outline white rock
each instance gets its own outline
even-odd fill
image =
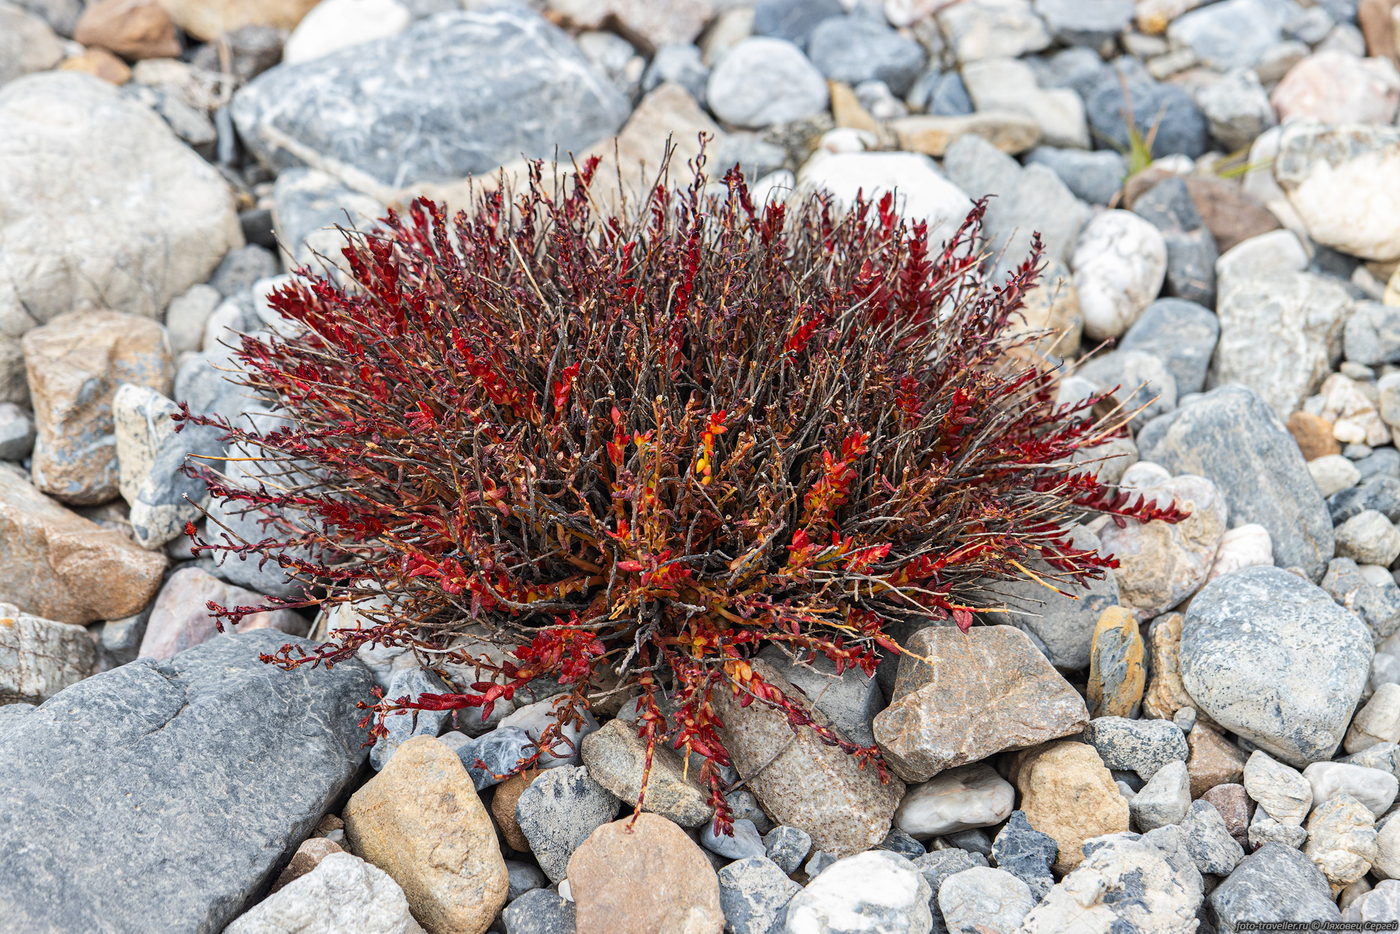
[[[216,289],[209,285],[201,283],[193,286],[173,300],[165,312],[165,323],[173,354],[201,350],[205,328],[209,318],[221,302],[221,297]]]
[[[867,199],[876,200],[888,191],[895,190],[898,209],[912,221],[925,220],[928,224],[928,236],[931,244],[941,244],[956,232],[972,208],[972,203],[968,196],[940,174],[931,159],[924,155],[911,153],[816,153],[804,164],[798,174],[799,188],[827,190],[839,205],[849,206],[859,190]]]
[[[563,739],[557,740],[552,749],[542,752],[539,765],[546,768],[565,765],[579,765],[581,761],[579,747],[584,736],[597,730],[600,726],[591,713],[584,711],[582,720],[562,727],[557,733]],[[550,698],[520,707],[500,721],[499,726],[512,726],[524,730],[531,740],[538,742],[548,728],[556,723],[555,698]]]
[[[1246,762],[1243,772],[1243,783],[1247,794],[1271,817],[1284,825],[1300,826],[1314,803],[1312,785],[1297,770],[1274,759],[1262,751],[1256,749]]]
[[[383,870],[349,853],[331,853],[320,861],[311,871],[287,884],[238,918],[226,928],[225,934],[342,934],[349,931],[374,932],[378,934],[422,934],[423,930],[410,913],[407,899],[399,885]]]
[[[1343,748],[1349,754],[1359,752],[1379,743],[1400,743],[1400,684],[1380,684],[1370,699],[1358,710],[1344,738]]]
[[[948,876],[940,885],[937,898],[946,928],[952,934],[1009,934],[1017,929],[1035,902],[1026,883],[1005,870],[986,867],[974,867]]]
[[[1034,12],[1030,0],[966,0],[950,4],[942,0],[886,0],[886,10],[895,25],[909,25],[921,18],[915,11],[922,11],[924,15],[937,11],[937,23],[951,43],[957,61],[965,63],[986,58],[1016,58],[1028,52],[1038,51],[1051,45],[1051,35],[1041,18]]]
[[[0,603],[0,705],[15,703],[39,703],[63,689],[93,674],[96,661],[95,647],[84,627],[45,619],[22,612],[12,604]]]
[[[1307,268],[1309,261],[1308,254],[1297,234],[1287,229],[1276,229],[1241,241],[1216,259],[1216,271],[1218,282],[1261,276],[1271,276],[1286,272],[1301,272]]]
[[[1069,88],[1040,89],[1031,67],[1024,62],[1014,58],[996,58],[964,63],[961,73],[968,93],[977,112],[1006,112],[1020,114],[1033,120],[1040,127],[1042,144],[1058,147],[1089,149],[1090,140],[1083,99]]]
[[[316,58],[337,50],[397,34],[407,28],[413,18],[409,9],[395,0],[323,0],[311,8],[291,33],[283,47],[282,63],[292,64]]]
[[[1363,877],[1379,854],[1373,813],[1363,803],[1348,795],[1340,795],[1315,808],[1307,823],[1308,838],[1303,849],[1333,885],[1347,885]]]
[[[1191,804],[1189,780],[1186,763],[1180,760],[1174,760],[1157,771],[1129,802],[1130,814],[1138,829],[1144,832],[1183,821]]]
[[[1374,860],[1372,870],[1378,877],[1386,879],[1400,879],[1400,822],[1391,817],[1382,821],[1377,836],[1377,854]]]
[[[0,84],[4,84],[24,75],[53,68],[65,55],[60,39],[43,19],[26,9],[7,2],[0,2]]]
[[[1166,270],[1166,247],[1162,235],[1151,223],[1128,211],[1110,209],[1094,217],[1080,234],[1071,262],[1084,321],[1084,335],[1094,341],[1121,336],[1160,293]]]
[[[1377,884],[1374,888],[1344,905],[1342,920],[1349,922],[1393,922],[1400,921],[1400,883],[1392,879],[1386,879]]]
[[[796,45],[784,40],[766,37],[744,39],[726,51],[711,70],[705,95],[715,115],[725,122],[740,127],[755,128],[803,119],[824,111],[828,103],[828,92],[825,78]]]
[[[1272,169],[1274,160],[1278,154],[1282,129],[1274,127],[1260,134],[1251,146],[1247,164],[1253,168],[1242,177],[1242,188],[1246,194],[1265,206],[1284,227],[1301,237],[1306,236],[1307,230],[1302,219],[1289,201],[1287,194],[1274,178]]]
[[[1351,460],[1341,455],[1326,455],[1308,462],[1307,467],[1323,498],[1329,497],[1360,482],[1361,476],[1360,472]]]
[[[1329,124],[1393,122],[1400,99],[1400,76],[1389,59],[1378,57],[1365,59],[1336,50],[1320,50],[1294,65],[1272,91],[1270,99],[1281,123],[1296,120],[1314,120]]]
[[[1273,175],[1314,241],[1366,260],[1385,262],[1400,258],[1400,128],[1367,124],[1327,125],[1297,120],[1280,128],[1279,153],[1273,164]]]
[[[785,934],[830,934],[836,930],[850,934],[883,934],[897,931],[912,934],[929,934],[934,924],[929,904],[932,893],[929,884],[910,860],[889,851],[871,850],[838,860],[828,866],[788,903]]]
[[[1368,509],[1348,519],[1336,528],[1336,552],[1338,556],[1351,558],[1359,564],[1377,564],[1389,566],[1400,556],[1400,533],[1385,515],[1375,510]]]
[[[1343,794],[1352,796],[1363,804],[1378,818],[1384,814],[1395,800],[1400,784],[1395,775],[1387,771],[1344,762],[1316,762],[1305,768],[1303,774],[1313,788],[1313,804],[1314,808],[1333,798]]]
[[[1365,444],[1373,447],[1390,442],[1390,430],[1381,417],[1377,406],[1376,387],[1358,382],[1340,373],[1333,373],[1324,380],[1320,389],[1321,409],[1317,414],[1333,423],[1334,438],[1345,444]]]
[[[909,787],[895,814],[894,823],[897,828],[919,839],[926,839],[959,831],[998,824],[1009,816],[1014,804],[1014,787],[983,762],[944,771],[928,781]]]
[[[1268,530],[1260,525],[1251,523],[1238,526],[1225,532],[1216,553],[1215,561],[1208,576],[1208,581],[1247,567],[1258,566],[1270,566],[1274,564],[1272,543]]]
[[[1251,850],[1255,850],[1267,843],[1277,843],[1295,849],[1301,848],[1307,838],[1307,831],[1300,825],[1282,823],[1269,816],[1263,808],[1257,808],[1248,828],[1247,837]]]

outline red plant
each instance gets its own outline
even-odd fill
[[[929,242],[925,225],[900,221],[890,197],[838,212],[823,198],[756,207],[737,171],[726,174],[723,193],[708,197],[701,167],[679,191],[660,179],[633,220],[599,213],[590,200],[591,162],[571,181],[546,188],[538,165],[519,194],[483,193],[469,215],[421,200],[374,231],[348,233],[346,284],[305,272],[271,299],[295,332],[241,338],[241,381],[288,416],[284,427],[262,432],[185,410],[177,420],[220,427],[231,441],[271,462],[300,465],[277,482],[246,489],[203,467],[214,497],[266,516],[268,537],[250,542],[224,532],[193,550],[262,556],[307,585],[314,598],[271,604],[305,606],[380,599],[363,630],[339,630],[311,653],[290,645],[269,660],[287,667],[347,660],[364,644],[408,646],[429,664],[474,665],[480,679],[444,693],[368,704],[378,716],[415,709],[491,708],[539,677],[566,687],[556,707],[566,723],[604,694],[635,693],[649,762],[658,741],[699,756],[721,830],[730,822],[719,766],[729,763],[712,699],[718,690],[770,707],[886,774],[877,748],[853,744],[755,672],[748,660],[766,644],[873,673],[882,651],[902,651],[887,631],[892,620],[950,619],[966,631],[985,582],[1023,577],[1036,559],[1060,582],[1096,577],[1115,561],[1071,546],[1064,527],[1091,511],[1140,521],[1181,519],[1181,512],[1108,489],[1069,458],[1124,430],[1091,414],[1097,399],[1057,406],[1055,373],[1026,363],[1028,336],[1008,327],[1039,272],[1039,248],[1000,285],[986,281],[976,243],[981,204],[943,248]],[[483,626],[510,654],[503,662],[463,647],[462,631]],[[234,607],[218,613],[234,624],[256,607]]]

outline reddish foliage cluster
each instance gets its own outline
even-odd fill
[[[197,551],[263,555],[312,588],[316,603],[358,602],[369,624],[336,632],[312,653],[289,645],[274,660],[287,667],[347,660],[364,644],[406,646],[441,672],[444,661],[475,668],[477,680],[440,695],[380,700],[379,716],[416,709],[488,708],[540,677],[566,686],[556,705],[565,722],[606,694],[636,696],[649,756],[660,741],[699,755],[721,828],[729,822],[719,767],[728,761],[712,698],[721,691],[783,711],[790,720],[884,772],[877,748],[851,744],[757,674],[748,661],[765,644],[873,673],[894,622],[935,618],[969,627],[985,582],[1023,577],[1033,559],[1059,582],[1097,577],[1113,560],[1071,547],[1064,526],[1093,511],[1141,521],[1180,519],[1181,513],[1109,490],[1069,458],[1123,430],[1092,415],[1095,400],[1057,406],[1053,374],[1025,363],[1028,338],[1007,327],[1039,270],[1034,254],[1000,285],[986,281],[976,243],[981,205],[944,248],[928,242],[925,225],[902,223],[890,198],[839,211],[817,196],[792,206],[754,204],[737,172],[726,176],[723,194],[707,196],[701,168],[682,189],[660,179],[633,220],[600,215],[589,200],[590,165],[571,181],[545,186],[537,166],[525,191],[482,194],[470,215],[419,201],[375,231],[349,234],[347,285],[306,273],[272,299],[295,333],[244,337],[238,352],[243,381],[290,418],[268,432],[186,412],[177,419],[220,427],[236,445],[288,466],[284,481],[245,489],[207,470],[214,496],[268,516],[268,537],[251,543],[215,530]],[[511,654],[473,652],[483,632]],[[234,623],[253,608],[222,611]]]

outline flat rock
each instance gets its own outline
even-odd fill
[[[1014,800],[1014,789],[987,764],[978,763],[948,770],[919,785],[910,786],[895,815],[894,821],[896,828],[918,839],[926,839],[973,828],[994,826],[1004,821],[1011,812]]]
[[[637,802],[643,792],[642,782],[646,756],[646,744],[632,724],[616,718],[583,739],[582,758],[590,776],[623,802]],[[698,827],[712,817],[713,810],[708,801],[708,794],[695,779],[686,775],[681,757],[665,743],[658,741],[653,748],[651,768],[645,789],[645,809],[668,818],[683,826]]]
[[[36,704],[93,674],[97,661],[96,650],[86,630],[82,627],[44,619],[21,612],[11,604],[0,603],[0,704]]]
[[[944,880],[937,894],[937,900],[944,923],[950,931],[985,930],[1011,932],[1018,928],[1035,901],[1026,883],[1009,872],[992,867],[975,867],[953,874]]]
[[[220,932],[265,885],[336,800],[365,759],[355,702],[369,697],[370,676],[358,662],[287,672],[258,661],[289,639],[275,632],[219,636],[164,663],[144,659],[94,676],[59,693],[0,734],[0,836],[7,858],[0,865],[0,906],[10,931],[148,930],[156,905],[162,927],[199,932]],[[200,885],[168,867],[177,865],[201,866]]]
[[[225,934],[337,934],[350,930],[374,931],[378,934],[423,934],[423,929],[414,918],[402,889],[390,876],[370,863],[348,853],[338,852],[327,856],[310,872],[297,878],[241,916],[225,929]]]
[[[985,140],[1002,153],[1017,154],[1030,149],[1039,142],[1041,133],[1039,126],[1032,119],[1016,113],[1000,111],[985,111],[976,114],[956,115],[919,114],[898,118],[890,122],[890,128],[895,134],[901,149],[938,157],[943,156],[954,141],[964,136],[974,136]]]

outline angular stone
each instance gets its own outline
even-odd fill
[[[1375,819],[1369,808],[1349,795],[1340,795],[1315,808],[1307,823],[1308,838],[1303,851],[1319,868],[1332,885],[1348,885],[1362,878],[1370,868],[1377,855]]]
[[[535,889],[525,893],[510,903],[502,913],[506,930],[511,934],[576,934],[576,909],[574,903],[547,889]]]
[[[1096,750],[1108,768],[1118,770],[1132,770],[1144,781],[1150,780],[1161,768],[1174,761],[1185,761],[1188,757],[1188,743],[1174,723],[1160,720],[1133,720],[1121,717],[1109,716],[1092,720],[1085,729],[1084,737]]]
[[[1212,803],[1204,800],[1197,800],[1191,803],[1187,816],[1180,824],[1187,849],[1201,874],[1227,876],[1244,856],[1242,845],[1233,838],[1222,815]]]
[[[406,741],[384,768],[352,796],[344,811],[346,837],[357,855],[386,872],[402,887],[416,918],[421,919],[431,931],[459,931],[482,934],[505,904],[509,879],[489,815],[455,753],[433,737],[419,736]]]
[[[1150,678],[1142,703],[1143,716],[1159,719],[1171,719],[1177,711],[1186,708],[1195,708],[1181,681],[1179,647],[1184,617],[1181,613],[1170,613],[1156,619],[1149,629],[1150,665]]]
[[[1085,841],[1100,835],[1128,831],[1129,806],[1120,794],[1107,767],[1092,746],[1071,741],[1057,741],[1020,754],[1014,763],[1012,779],[1021,794],[1021,807],[1031,827],[1054,838],[1058,847],[1054,868],[1057,873],[1068,873],[1085,859],[1082,848]]]
[[[1235,929],[1241,921],[1281,921],[1293,923],[1340,920],[1340,913],[1332,899],[1326,879],[1313,863],[1296,850],[1277,844],[1266,844],[1242,861],[1229,878],[1210,894],[1209,903],[1222,930]]]
[[[370,752],[370,764],[376,770],[382,770],[401,745],[411,738],[417,736],[437,737],[447,720],[450,712],[434,710],[407,710],[385,718],[386,735],[378,737]],[[448,690],[445,684],[435,673],[413,666],[393,669],[385,696],[392,698],[407,697],[414,700],[424,693],[442,694]],[[453,749],[454,755],[460,751]]]
[[[948,770],[923,783],[909,788],[895,815],[894,821],[896,828],[918,839],[926,839],[972,828],[993,826],[1002,822],[1011,812],[1014,800],[1014,788],[987,765],[979,763]]]
[[[1119,350],[1106,353],[1086,362],[1076,370],[1075,376],[1088,382],[1099,392],[1112,395],[1115,400],[1122,403],[1125,415],[1138,413],[1132,416],[1135,423],[1140,425],[1176,407],[1178,395],[1174,378],[1164,360],[1151,353],[1133,350]]]
[[[1211,727],[1198,723],[1187,735],[1189,755],[1186,763],[1190,776],[1192,798],[1198,798],[1217,785],[1239,783],[1242,779],[1246,756],[1237,746]]]
[[[571,855],[598,828],[613,820],[619,806],[619,800],[591,778],[585,767],[562,767],[546,770],[522,791],[516,805],[516,821],[537,861],[552,881],[557,882],[565,877]]]
[[[950,931],[981,930],[1007,932],[1016,931],[1035,901],[1025,883],[1009,872],[989,867],[975,867],[949,876],[940,887],[937,900],[944,923]]]
[[[736,934],[769,934],[783,916],[786,905],[802,887],[790,879],[782,869],[770,859],[763,857],[750,857],[735,861],[719,870],[720,902],[727,929]]]
[[[963,63],[987,58],[1014,57],[1044,49],[1051,44],[1052,39],[1044,21],[1036,14],[1029,0],[974,0],[947,6],[922,0],[904,0],[885,4],[892,21],[896,26],[910,25],[929,13],[935,13],[940,30],[952,48],[956,60]]]
[[[1251,802],[1242,784],[1226,784],[1217,786],[1205,792],[1199,800],[1213,804],[1225,822],[1226,829],[1234,840],[1242,845],[1248,842],[1248,831]]]
[[[324,836],[313,836],[302,842],[271,887],[270,894],[275,893],[288,884],[312,871],[328,856],[335,853],[342,853],[346,851],[336,842]],[[339,823],[340,839],[343,839],[343,824],[338,817],[333,817]]]
[[[1296,442],[1305,460],[1309,462],[1320,457],[1339,455],[1341,450],[1340,443],[1334,437],[1331,424],[1319,416],[1300,410],[1290,414],[1287,423],[1287,429]]]
[[[211,601],[225,607],[258,605],[267,601],[264,596],[224,583],[197,566],[186,566],[175,571],[164,584],[151,610],[139,652],[140,657],[164,659],[214,637],[218,632],[217,624],[207,605]],[[299,636],[307,634],[307,620],[292,610],[279,609],[249,615],[236,627],[237,632],[266,628]]]
[[[1400,195],[1391,181],[1400,169],[1400,128],[1352,123],[1333,126],[1302,119],[1280,129],[1279,150],[1273,164],[1273,177],[1287,195],[1288,202],[1301,218],[1312,239],[1325,246],[1365,259],[1386,262],[1400,258]]]
[[[1141,351],[1153,354],[1161,358],[1174,377],[1178,397],[1199,391],[1203,388],[1210,360],[1219,336],[1219,321],[1213,312],[1199,304],[1179,298],[1162,298],[1150,304],[1119,342],[1118,349]]]
[[[1295,826],[1301,825],[1312,806],[1314,794],[1310,783],[1296,770],[1278,762],[1262,751],[1256,749],[1247,761],[1243,771],[1243,784],[1246,791],[1269,816],[1283,824]]]
[[[577,934],[643,934],[659,930],[716,931],[723,925],[720,886],[714,870],[702,852],[677,825],[655,814],[643,814],[599,826],[568,859],[569,889],[577,907]],[[666,880],[664,885],[655,884],[655,880]]]
[[[904,783],[893,778],[885,784],[871,769],[859,769],[854,759],[836,747],[826,745],[811,730],[792,730],[785,715],[765,705],[755,704],[742,708],[728,692],[718,692],[714,702],[724,724],[719,733],[740,775],[773,820],[808,832],[815,847],[838,856],[867,849],[883,840],[894,812],[904,792]],[[802,704],[800,693],[771,665],[759,658],[752,663],[755,673]],[[814,708],[806,707],[816,718],[825,719]]]
[[[1349,558],[1363,565],[1378,565],[1386,568],[1400,556],[1400,533],[1386,516],[1375,510],[1365,510],[1341,523],[1335,530],[1337,553],[1340,557]]]
[[[1091,646],[1089,675],[1086,692],[1092,717],[1126,717],[1131,715],[1141,700],[1145,686],[1144,645],[1132,611],[1123,607],[1110,607],[1103,612],[1096,626]]]
[[[898,931],[913,934],[929,934],[934,922],[930,909],[931,889],[923,874],[907,859],[887,851],[868,851],[837,860],[820,872],[787,904],[786,934],[819,934],[823,932],[846,931],[856,934],[874,934],[881,931]]]
[[[996,867],[1008,871],[1027,884],[1034,900],[1039,901],[1054,884],[1052,866],[1059,850],[1054,838],[1031,827],[1023,811],[1013,811],[1006,824],[997,835],[992,844],[992,860]]]
[[[374,865],[348,853],[336,852],[321,860],[313,870],[289,883],[237,919],[225,929],[225,934],[332,934],[352,930],[373,931],[377,934],[423,934],[423,929],[413,917],[403,891],[392,878]]]
[[[1249,849],[1256,850],[1269,843],[1276,843],[1294,849],[1301,849],[1307,838],[1307,831],[1300,825],[1283,823],[1270,816],[1261,808],[1256,810],[1248,828],[1247,843]]]
[[[85,46],[98,46],[131,59],[178,57],[181,51],[174,24],[165,9],[153,0],[100,0],[87,6],[75,27],[73,38]]]
[[[219,932],[267,882],[345,788],[365,758],[355,702],[368,698],[371,679],[354,660],[327,668],[282,670],[258,661],[291,638],[273,632],[219,636],[164,663],[144,659],[92,677],[65,690],[0,733],[0,844],[7,856],[0,864],[0,910],[12,930],[147,930],[158,905],[161,927],[200,932]],[[167,868],[176,864],[202,867],[199,885]],[[113,885],[113,866],[121,867],[121,885]],[[104,853],[112,862],[91,860],[92,853]],[[65,813],[83,818],[54,820]]]
[[[619,719],[610,721],[601,729],[585,737],[582,746],[583,761],[591,777],[615,796],[625,802],[637,802],[642,792],[642,781],[647,745],[631,724]],[[645,808],[687,827],[697,827],[709,820],[713,814],[707,795],[696,780],[685,775],[680,755],[658,741],[653,750],[651,768],[645,790]]]
[[[86,630],[81,627],[44,619],[21,612],[11,604],[0,603],[0,705],[21,703],[38,704],[65,688],[90,676],[96,667],[96,650]]]
[[[1400,743],[1400,684],[1382,684],[1377,687],[1373,695],[1356,714],[1344,738],[1343,747],[1347,753],[1356,753],[1380,743]]]
[[[759,652],[759,657],[774,665],[787,679],[804,693],[815,707],[820,711],[849,739],[859,744],[870,745],[874,742],[871,726],[872,719],[885,707],[884,697],[874,677],[868,676],[858,667],[852,667],[837,676],[833,662],[820,654],[809,660],[793,661],[778,647],[770,646]]]
[[[1083,700],[1035,648],[1026,634],[1011,626],[978,626],[964,633],[952,627],[927,627],[917,632],[907,645],[910,654],[902,656],[891,705],[875,719],[875,737],[891,767],[908,781],[924,781],[941,770],[980,760],[1003,750],[1024,748],[1078,732],[1088,720]]]
[[[1163,765],[1129,801],[1130,816],[1139,829],[1145,832],[1169,825],[1180,823],[1185,818],[1191,802],[1189,778],[1186,763],[1177,760]]]

